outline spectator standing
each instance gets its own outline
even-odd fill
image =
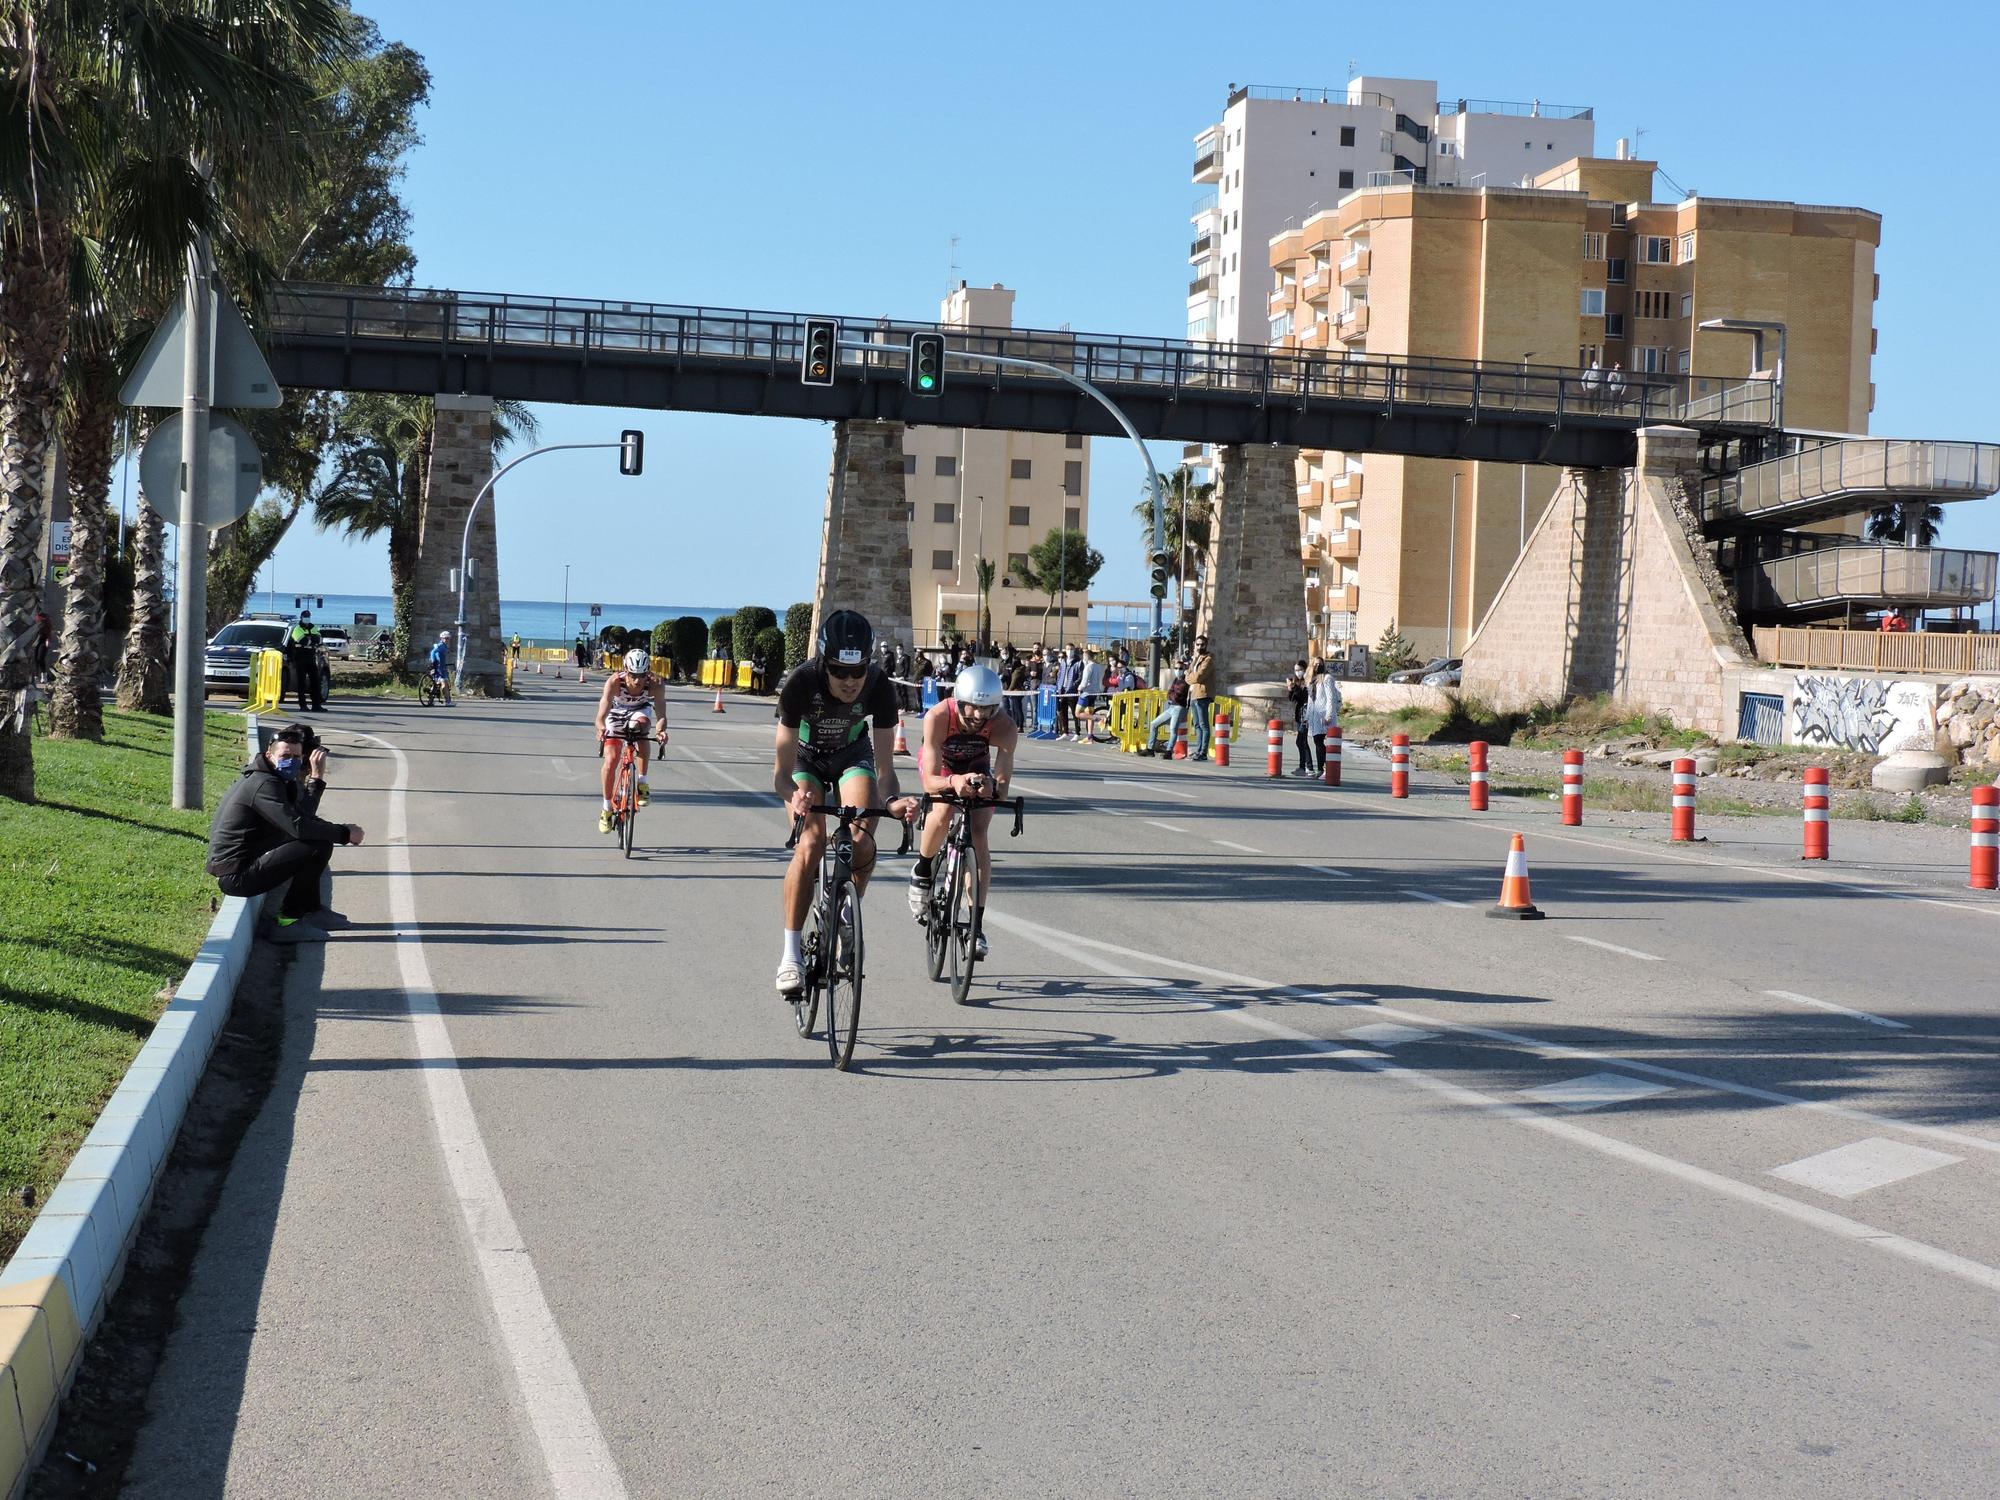
[[[290,944],[324,941],[328,931],[351,925],[344,916],[323,906],[319,887],[335,844],[361,845],[364,835],[360,826],[329,823],[316,816],[324,792],[327,757],[307,724],[295,722],[277,729],[267,750],[252,759],[238,780],[224,795],[213,819],[207,868],[226,896],[249,897],[285,889],[269,935],[273,941]]]
[[[1186,670],[1192,721],[1190,760],[1206,761],[1212,723],[1212,701],[1216,663],[1209,651],[1209,638],[1204,634],[1196,637],[1193,652]]]
[[[1313,761],[1307,726],[1307,702],[1309,695],[1307,671],[1309,663],[1302,659],[1296,661],[1286,683],[1287,693],[1292,705],[1295,741],[1299,763],[1292,773],[1294,777],[1305,777],[1313,775]]]
[[[302,611],[298,619],[286,634],[283,652],[291,668],[300,712],[310,711],[320,704],[323,694],[318,679],[317,656],[317,633],[312,623],[310,611]]]
[[[589,657],[587,639],[581,633],[574,644],[574,653],[576,664],[579,670],[587,667]]]
[[[1029,687],[1028,663],[1009,645],[1003,669],[1003,679],[1008,695],[1005,700],[1010,715],[1019,729],[1027,728],[1026,701],[1025,695]]]
[[[1075,737],[1079,743],[1088,743],[1091,737],[1095,714],[1105,689],[1105,668],[1099,654],[1093,651],[1082,662],[1079,676],[1077,712],[1075,719],[1078,731]]]
[[[1307,728],[1313,753],[1314,775],[1322,775],[1324,771],[1326,734],[1337,724],[1342,702],[1336,675],[1330,662],[1318,660],[1309,678],[1309,694],[1307,702]]]

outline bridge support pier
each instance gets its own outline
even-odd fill
[[[1297,446],[1235,445],[1217,448],[1214,518],[1207,559],[1207,583],[1196,628],[1209,636],[1217,667],[1216,682],[1224,692],[1245,681],[1283,681],[1309,634],[1304,602],[1304,568],[1300,553],[1296,476]]]
[[[417,669],[441,630],[456,628],[457,598],[449,576],[458,565],[468,510],[493,473],[492,416],[495,402],[489,397],[440,393],[435,399],[436,411],[417,558],[412,616],[411,666]],[[466,628],[463,692],[479,696],[504,695],[497,558],[496,495],[489,495],[471,531],[469,551],[474,573],[466,588]]]
[[[843,608],[858,610],[870,620],[876,641],[912,642],[911,554],[902,447],[903,423],[846,420],[836,423],[823,525],[819,572],[814,604],[813,633],[827,613]]]

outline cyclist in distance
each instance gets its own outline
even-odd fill
[[[441,694],[448,684],[449,672],[449,654],[451,633],[448,629],[440,632],[428,655],[428,675],[439,687]]]
[[[621,741],[629,729],[635,732],[637,764],[636,803],[643,807],[649,802],[647,729],[657,723],[656,740],[663,748],[668,741],[663,681],[651,672],[651,655],[641,647],[626,652],[620,669],[607,677],[594,720],[602,758],[602,805],[598,826],[600,834],[610,832],[613,784],[621,751]]]
[[[826,817],[809,815],[811,807],[831,800],[852,807],[883,808],[906,819],[914,816],[915,798],[900,798],[893,752],[893,733],[899,717],[894,685],[873,659],[872,626],[853,610],[835,610],[821,622],[814,654],[785,677],[778,690],[774,791],[787,801],[787,814],[806,819],[784,882],[783,946],[774,984],[781,997],[796,994],[803,985],[802,931],[814,897],[827,838]],[[854,827],[853,878],[857,896],[864,892],[876,855],[871,819]],[[878,780],[885,802],[877,802]]]
[[[919,777],[924,791],[990,800],[1004,797],[1012,772],[1020,731],[1003,709],[1004,695],[999,677],[992,669],[974,664],[959,671],[950,696],[925,713],[918,756]],[[918,855],[908,882],[911,913],[920,917],[931,892],[933,861],[943,845],[953,807],[939,803],[931,808],[919,836]],[[966,808],[969,835],[977,856],[977,884],[973,900],[976,916],[981,919],[992,875],[989,836],[992,808]],[[974,926],[979,935],[974,955],[983,960],[988,954],[982,921]]]

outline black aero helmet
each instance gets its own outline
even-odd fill
[[[864,616],[855,611],[843,609],[828,614],[821,623],[817,640],[817,652],[824,667],[831,668],[865,667],[872,649],[873,639],[872,628]]]

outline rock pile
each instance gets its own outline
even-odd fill
[[[1939,751],[1945,753],[1947,744],[1965,764],[2000,764],[2000,678],[1965,678],[1952,682],[1942,696],[1938,711]]]

